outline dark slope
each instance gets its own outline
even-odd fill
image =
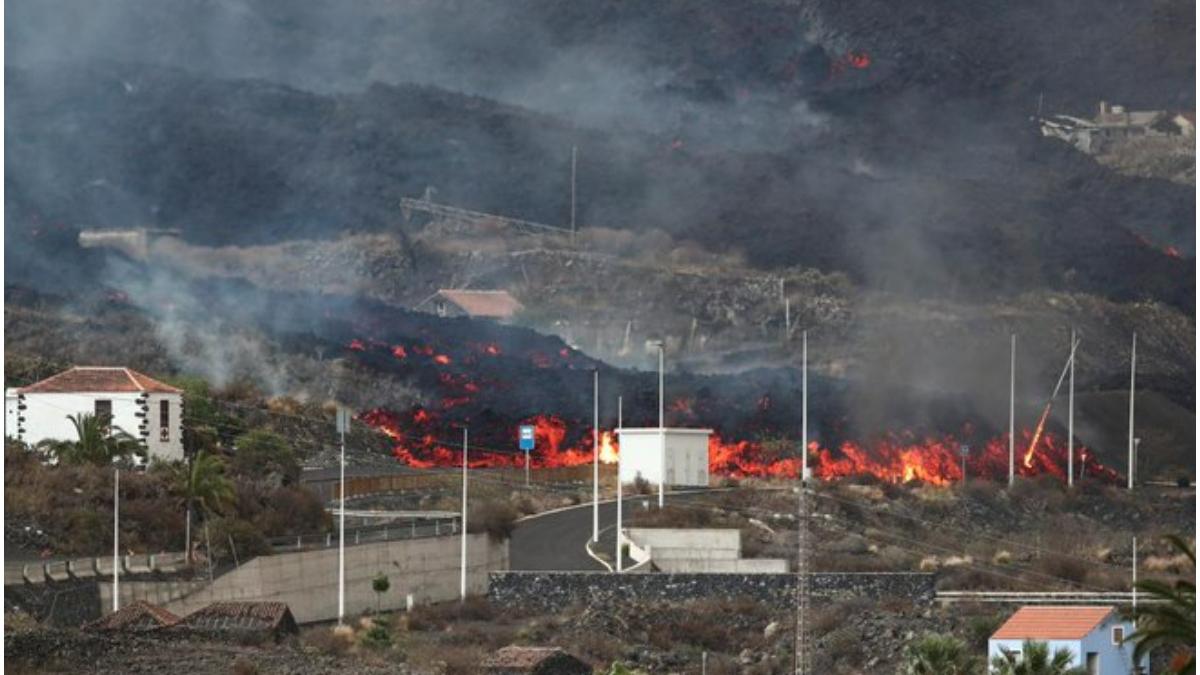
[[[867,285],[920,294],[1005,293],[1045,287],[1087,291],[1123,300],[1152,298],[1183,307],[1192,305],[1195,284],[1189,261],[1171,258],[1134,235],[1194,245],[1192,191],[1170,183],[1118,177],[1062,145],[1041,138],[1025,123],[1002,118],[987,122],[982,104],[959,101],[934,112],[922,111],[915,96],[848,92],[822,114],[826,120],[818,134],[783,136],[774,152],[733,150],[699,137],[577,129],[558,118],[426,87],[376,85],[359,94],[317,95],[259,81],[222,81],[141,65],[105,64],[7,72],[7,242],[17,263],[31,244],[43,257],[64,255],[62,245],[44,246],[48,227],[180,226],[189,240],[210,244],[240,244],[335,235],[344,230],[376,230],[401,225],[397,199],[435,187],[441,201],[553,223],[566,221],[570,145],[581,146],[580,217],[582,223],[639,229],[660,228],[720,251],[738,247],[762,268],[797,264],[847,272]]]

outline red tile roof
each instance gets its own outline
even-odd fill
[[[1024,606],[1019,609],[992,635],[992,639],[1013,639],[1066,640],[1083,638],[1115,611],[1115,607],[1079,606]]]
[[[99,392],[138,393],[142,392],[163,393],[179,393],[183,391],[128,368],[79,366],[73,368],[17,390],[19,394],[42,393],[66,393]]]
[[[288,632],[297,633],[297,625],[287,604],[282,602],[227,601],[213,603],[189,614],[178,622],[177,628],[204,631],[266,631],[275,633]]]
[[[142,631],[171,626],[179,622],[179,617],[164,609],[147,603],[143,601],[137,601],[87,625],[89,629],[102,631],[119,630]]]
[[[522,309],[522,304],[506,291],[500,290],[481,291],[477,290],[448,290],[444,289],[437,292],[439,296],[456,305],[470,316],[480,317],[501,318],[505,319],[510,318],[517,312]]]

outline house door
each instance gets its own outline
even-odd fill
[[[1098,653],[1094,652],[1088,652],[1086,655],[1086,672],[1090,675],[1099,675],[1100,669]]]

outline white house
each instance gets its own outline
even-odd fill
[[[1017,610],[988,640],[988,662],[1007,651],[1020,654],[1025,640],[1048,643],[1051,654],[1060,649],[1068,649],[1072,655],[1071,667],[1084,667],[1089,675],[1128,675],[1132,672],[1149,673],[1149,657],[1144,657],[1140,664],[1141,671],[1133,671],[1133,644],[1124,642],[1124,638],[1134,632],[1134,623],[1122,618],[1113,606],[1024,606]]]
[[[182,438],[182,391],[131,369],[119,367],[75,367],[25,387],[7,389],[5,397],[5,435],[33,445],[46,440],[76,440],[77,434],[68,416],[83,413],[109,416],[112,426],[122,429],[143,442],[151,458],[180,459],[184,457]]]
[[[655,428],[623,428],[618,431],[620,447],[620,480],[626,483],[635,481],[639,477],[653,484],[657,484],[665,478],[665,485],[686,486],[709,486],[708,448],[712,429]]]

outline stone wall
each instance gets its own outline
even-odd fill
[[[16,609],[26,612],[40,621],[57,626],[77,626],[100,617],[101,611],[98,585],[95,580],[80,580],[73,579],[65,581],[33,584],[6,585],[4,589],[5,610]]]
[[[670,573],[621,575],[599,572],[510,572],[491,572],[488,595],[494,602],[550,609],[575,604],[610,603],[625,600],[672,601],[715,597],[722,598],[749,597],[758,601],[785,606],[793,604],[796,577],[792,574]],[[935,575],[920,573],[817,573],[810,576],[809,588],[815,599],[836,599],[854,597],[884,598],[897,597],[923,602],[931,602],[935,594]]]

